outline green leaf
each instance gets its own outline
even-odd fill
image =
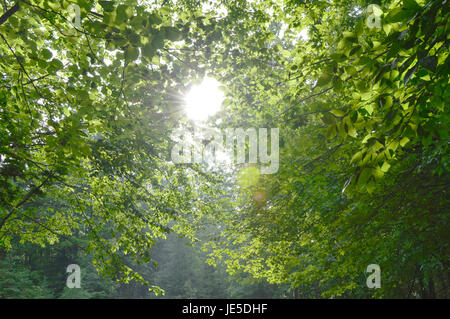
[[[409,81],[412,77],[416,70],[417,70],[418,64],[416,63],[415,65],[408,70],[405,74],[403,81],[404,81],[404,85],[406,86]]]
[[[330,124],[328,125],[335,124],[335,118],[329,113],[324,113],[322,117],[322,119],[325,124]]]
[[[356,88],[361,92],[366,92],[368,91],[368,87],[366,81],[362,80],[361,80],[356,83]]]
[[[369,113],[367,114],[372,115],[374,108],[372,104],[366,104],[364,107],[364,109]]]
[[[332,113],[334,116],[339,117],[344,117],[346,113],[344,111],[337,109],[333,110],[331,110],[330,113]]]
[[[416,12],[420,10],[421,8],[421,7],[416,1],[412,0],[403,0],[403,7],[407,10],[413,11]]]
[[[336,135],[337,134],[336,129],[336,125],[332,124],[334,125],[329,126],[328,130],[327,131],[327,138],[330,139],[334,138]]]
[[[352,164],[353,163],[361,159],[363,152],[364,151],[358,151],[358,152],[354,154],[352,158],[350,163]]]
[[[391,165],[387,162],[386,161],[384,162],[383,163],[380,169],[382,170],[380,171],[386,172],[388,171]]]
[[[129,8],[125,5],[120,5],[116,8],[115,12],[116,10],[115,24],[119,26],[126,22],[127,18],[128,18],[127,13],[127,9]]]
[[[53,59],[49,64],[49,65],[48,69],[52,71],[57,71],[63,69],[64,65],[63,64],[60,60],[56,59]]]
[[[173,41],[178,41],[182,39],[182,33],[177,29],[173,27],[167,27],[165,30],[165,34],[168,40]]]
[[[399,142],[402,147],[403,147],[410,141],[408,137],[404,137],[399,141],[401,142]]]
[[[137,48],[133,47],[129,46],[131,47],[128,47],[125,53],[125,57],[127,61],[133,61],[137,59],[139,54],[139,52]]]
[[[438,60],[437,56],[427,56],[419,60],[419,65],[420,65],[429,70],[433,72],[435,72],[437,67],[438,61]]]
[[[99,3],[102,7],[105,12],[112,12],[114,9],[114,3],[111,1],[99,1]]]
[[[142,51],[143,55],[149,58],[152,58],[154,55],[156,51],[153,47],[151,43],[147,43],[142,49]]]
[[[322,74],[319,78],[316,85],[318,87],[322,87],[327,84],[332,80],[332,76],[329,74]]]
[[[376,188],[376,183],[373,180],[369,181],[366,185],[366,189],[370,195],[371,194],[372,194]]]
[[[369,179],[372,175],[372,169],[365,167],[361,172],[358,178],[358,186],[363,186],[367,183]]]
[[[45,60],[47,60],[51,59],[53,55],[51,51],[47,49],[42,49],[40,53],[41,57]]]
[[[70,116],[70,110],[66,107],[63,108],[63,112],[66,116]]]

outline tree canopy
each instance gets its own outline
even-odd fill
[[[449,4],[446,0],[318,1],[271,0],[183,1],[92,1],[7,0],[0,2],[0,250],[14,250],[18,242],[30,242],[44,246],[68,239],[93,255],[93,265],[102,274],[126,283],[134,279],[159,294],[162,288],[144,278],[138,265],[153,263],[153,244],[174,232],[205,248],[210,265],[222,260],[231,274],[247,275],[289,287],[296,297],[449,297],[449,151]],[[229,127],[280,128],[279,170],[276,174],[262,175],[251,165],[218,172],[205,171],[199,164],[173,164],[169,153],[174,143],[170,133],[180,127],[191,129],[196,124],[186,118],[183,107],[183,94],[206,74],[219,80],[226,97],[220,110],[209,122],[222,130]],[[373,290],[366,288],[366,266],[377,263],[382,269],[382,288]],[[70,10],[76,4],[80,16]]]

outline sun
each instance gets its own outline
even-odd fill
[[[224,98],[224,94],[219,88],[221,84],[213,78],[205,77],[201,83],[192,87],[185,97],[185,109],[187,117],[193,121],[202,122],[208,119],[208,117],[213,115],[219,111]]]

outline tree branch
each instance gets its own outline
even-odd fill
[[[19,10],[19,5],[20,1],[17,1],[14,6],[9,9],[6,13],[1,16],[0,17],[0,25],[1,25],[7,21],[9,17],[13,15],[13,14]]]
[[[6,222],[11,216],[14,212],[17,209],[25,203],[37,192],[46,184],[53,175],[49,174],[45,180],[39,185],[35,187],[27,193],[25,197],[20,202],[10,209],[9,213],[4,217],[0,225],[0,230],[2,229]]]

